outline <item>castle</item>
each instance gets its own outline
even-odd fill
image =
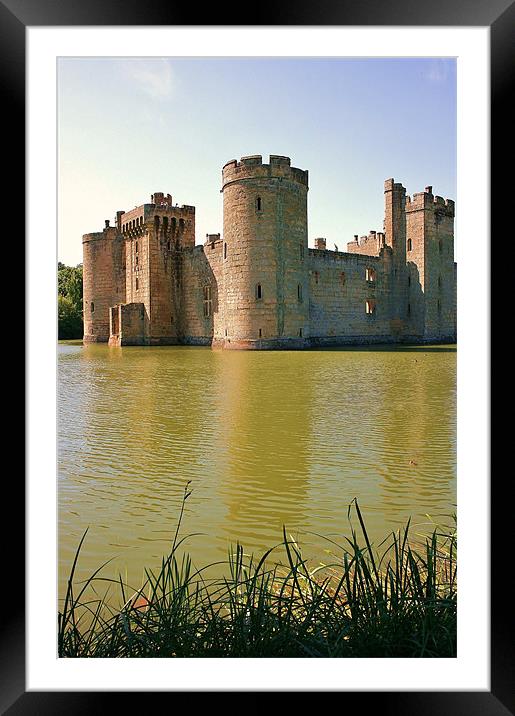
[[[384,184],[385,210],[383,232],[372,232],[347,244],[347,252],[328,250],[325,238],[315,238],[315,248],[308,248],[307,215],[308,172],[291,166],[289,157],[271,155],[267,165],[259,155],[228,162],[222,169],[223,234],[208,234],[204,245],[195,245],[195,206],[173,204],[170,194],[154,193],[149,204],[116,213],[115,227],[107,219],[103,232],[83,235],[84,342],[107,342],[114,346],[190,344],[229,349],[291,349],[348,344],[456,342],[456,265],[454,261],[454,201],[433,195],[431,185],[410,197],[402,185],[389,178]]]

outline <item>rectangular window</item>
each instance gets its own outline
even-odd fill
[[[368,299],[370,300],[366,300],[365,310],[367,315],[371,315],[374,314],[376,306],[376,302],[374,300]]]
[[[208,318],[211,316],[212,304],[211,291],[211,287],[212,286],[208,285],[203,287],[203,299],[204,317]]]
[[[366,281],[371,282],[375,282],[376,278],[376,273],[374,269],[370,268],[367,267],[365,273]]]
[[[139,288],[139,281],[137,277],[136,276],[135,283],[135,290],[137,291]]]

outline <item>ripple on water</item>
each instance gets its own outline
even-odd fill
[[[81,568],[86,575],[116,553],[112,568],[137,580],[150,559],[168,550],[176,527],[185,482],[191,479],[192,495],[188,501],[183,525],[184,533],[202,532],[205,536],[188,539],[188,546],[197,565],[226,558],[228,544],[239,542],[258,553],[281,539],[282,525],[304,537],[311,553],[319,558],[328,545],[307,533],[350,534],[346,508],[357,496],[373,540],[382,540],[390,530],[402,526],[410,515],[419,524],[428,526],[426,515],[449,515],[454,511],[456,460],[456,355],[451,350],[426,352],[422,349],[331,350],[299,352],[216,352],[203,348],[152,348],[110,349],[106,346],[63,346],[59,346],[58,454],[59,541],[61,587],[82,531],[90,526]]]

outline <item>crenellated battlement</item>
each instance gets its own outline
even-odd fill
[[[249,179],[281,179],[285,178],[308,187],[308,171],[299,169],[291,166],[291,161],[289,157],[277,155],[269,155],[269,164],[263,163],[261,154],[242,157],[240,161],[232,160],[225,164],[222,170],[222,191],[225,186],[235,181],[239,181]]]
[[[455,202],[450,199],[446,199],[437,195],[433,195],[431,186],[427,186],[424,192],[414,193],[412,197],[406,195],[406,203],[405,208],[406,212],[410,212],[422,210],[429,210],[438,211],[449,217],[454,217],[455,213]]]
[[[350,253],[360,253],[366,255],[378,255],[380,250],[386,245],[385,233],[371,230],[368,235],[361,236],[355,235],[353,241],[347,243],[347,251]]]

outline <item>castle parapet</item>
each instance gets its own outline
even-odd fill
[[[262,178],[267,180],[275,178],[280,179],[285,178],[308,187],[308,171],[299,169],[291,166],[291,161],[289,157],[277,155],[270,155],[268,164],[264,164],[260,155],[243,156],[240,161],[232,160],[225,164],[222,170],[222,188],[231,182],[249,179],[254,179]]]
[[[380,251],[386,244],[385,233],[371,230],[368,235],[362,236],[354,235],[353,241],[347,243],[347,251],[350,253],[358,253],[366,255],[378,255]]]
[[[445,215],[452,218],[455,214],[455,202],[450,199],[446,199],[437,195],[433,195],[431,186],[427,186],[424,192],[415,193],[412,197],[406,196],[406,212],[410,212],[422,210],[436,210]]]

